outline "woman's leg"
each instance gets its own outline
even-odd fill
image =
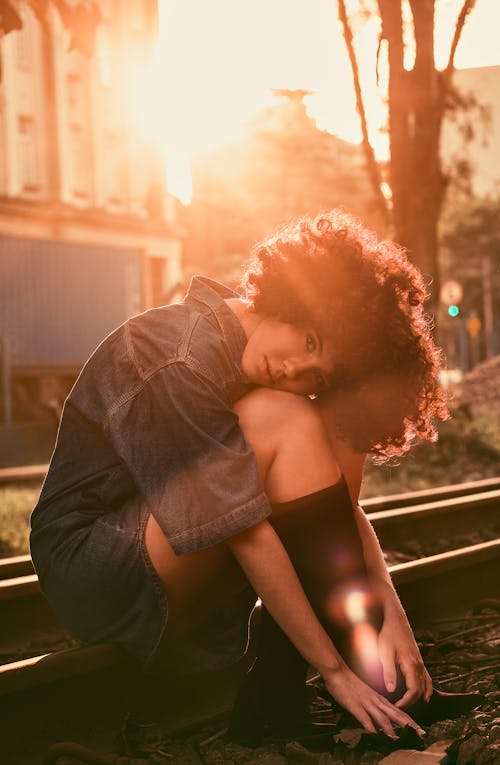
[[[298,573],[307,596],[336,646],[353,669],[374,688],[394,701],[403,695],[405,684],[400,673],[397,689],[391,695],[386,692],[378,650],[378,632],[382,626],[383,611],[367,576],[361,540],[351,500],[317,410],[308,400],[270,391],[262,390],[240,400],[237,409],[243,429],[255,452],[273,507],[272,522],[279,534]],[[277,706],[281,698],[283,714],[291,713],[292,730],[300,709],[305,707],[305,694],[301,693],[305,678],[305,667],[287,637],[264,610],[263,628],[257,652],[266,659],[254,665],[255,678],[248,677],[235,708],[235,732],[249,732],[244,720],[252,718],[252,706],[259,698],[270,723],[278,722],[278,731],[283,715],[274,714],[269,699]],[[481,702],[471,694],[448,695],[435,692],[429,704],[420,699],[408,712],[417,720],[426,722],[460,714]],[[253,697],[245,685],[254,689]],[[280,679],[284,690],[280,693]]]
[[[272,522],[282,526],[282,533],[285,543],[291,542],[292,537],[301,538],[301,529],[307,525],[312,528],[319,519],[311,517],[308,521],[307,512],[293,513],[289,504],[283,504],[337,485],[341,477],[321,421],[309,400],[281,392],[259,389],[242,399],[236,408],[244,433],[254,449],[266,490],[274,506]],[[166,590],[169,607],[169,623],[166,631],[176,639],[189,639],[193,633],[199,634],[216,621],[221,610],[237,596],[246,583],[241,571],[224,545],[179,557],[175,555],[155,520],[151,517],[146,529],[145,541],[149,554]],[[306,663],[264,609],[262,620],[262,639],[253,677],[264,679],[260,696],[265,697],[266,714],[272,711],[275,722],[280,716],[291,722],[304,717]],[[283,525],[288,517],[292,523]]]
[[[356,593],[365,592],[366,620],[371,620],[372,635],[380,624],[380,613],[367,586],[362,547],[347,486],[342,477],[316,409],[309,400],[262,389],[242,399],[236,408],[244,431],[254,450],[273,506],[271,520],[291,558],[311,603],[340,650],[345,652],[348,662],[352,657],[346,653],[352,646],[346,611],[338,606],[350,593],[344,588],[351,586],[351,610]],[[256,744],[266,722],[275,734],[312,734],[312,729],[304,724],[307,719],[306,677],[307,665],[265,609],[264,603],[255,664],[243,683],[234,708],[230,730],[233,739]],[[359,618],[359,596],[357,606]]]
[[[258,389],[242,399],[236,408],[245,434],[254,449],[265,487],[271,501],[278,503],[311,493],[337,482],[341,476],[328,448],[328,442],[320,421],[307,400],[291,394],[263,389]],[[245,585],[245,577],[225,544],[181,556],[176,556],[158,524],[151,515],[146,527],[145,542],[149,555],[166,591],[169,605],[169,629],[179,636],[201,628],[222,608],[226,607]]]
[[[355,586],[365,585],[367,576],[361,539],[352,502],[346,482],[340,471],[318,411],[308,399],[269,390],[261,389],[241,400],[236,407],[242,427],[255,452],[273,509],[270,520],[284,543],[311,602],[322,621],[344,625],[345,617],[335,606],[334,592],[346,591],[346,586],[350,581]]]

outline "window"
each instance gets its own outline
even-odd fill
[[[20,115],[18,122],[19,169],[21,191],[32,192],[39,190],[39,177],[36,138],[35,120],[33,116],[24,115]]]
[[[15,45],[15,62],[18,68],[30,71],[33,67],[33,55],[34,43],[32,26],[34,22],[32,14],[17,10],[21,13],[23,25],[22,29],[14,31]]]
[[[112,81],[112,52],[111,47],[110,32],[102,26],[98,26],[96,33],[97,53],[100,79],[103,86],[109,86]]]
[[[167,260],[162,257],[152,256],[147,256],[147,276],[150,293],[151,307],[162,306],[165,302],[165,286],[167,282]]]
[[[107,202],[112,205],[120,205],[123,198],[124,189],[123,180],[123,176],[120,146],[120,142],[117,135],[113,132],[108,132],[105,134],[104,147],[104,176]]]
[[[88,195],[88,173],[89,165],[86,154],[86,141],[81,126],[73,123],[70,127],[70,146],[71,186],[74,196],[80,199],[87,199]]]

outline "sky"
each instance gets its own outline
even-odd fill
[[[138,127],[146,135],[159,143],[165,155],[169,190],[187,203],[190,197],[190,162],[194,156],[238,137],[249,120],[275,101],[271,88],[303,88],[315,92],[305,98],[308,113],[316,119],[318,127],[357,143],[361,138],[352,85],[352,75],[337,15],[336,0],[159,0],[160,24],[158,43],[147,72],[132,85],[132,101]],[[455,59],[457,68],[499,65],[500,0],[477,0],[476,7],[469,17]],[[387,155],[387,137],[384,132],[385,110],[375,79],[375,53],[378,27],[375,19],[360,26],[357,42],[372,143],[380,159]],[[445,65],[455,22],[462,0],[439,0],[436,18],[436,61],[439,68]]]

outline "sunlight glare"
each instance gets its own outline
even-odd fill
[[[131,78],[129,98],[131,117],[137,130],[145,139],[156,142],[165,157],[169,191],[188,203],[191,195],[190,166],[195,155],[209,151],[242,137],[247,124],[273,103],[272,88],[303,89],[313,91],[304,100],[309,115],[316,120],[319,129],[331,132],[348,141],[359,143],[361,139],[360,122],[356,109],[351,71],[334,0],[231,0],[158,0],[159,26],[157,43],[148,63]],[[379,18],[359,16],[355,24],[357,53],[371,141],[379,160],[388,157],[387,110],[385,99],[388,75],[386,51],[382,48],[377,86],[375,61],[380,27]],[[496,26],[490,22],[495,18],[500,24],[500,4],[492,0],[480,0],[468,19],[456,56],[456,66],[473,66],[483,47],[477,41],[482,33],[492,43]],[[459,0],[440,0],[436,6],[436,62],[441,68],[445,65],[460,4]],[[409,22],[405,63],[407,68],[412,65],[411,26]],[[486,64],[499,63],[497,43],[488,45],[490,59]],[[409,4],[405,2],[405,16],[410,23]],[[351,8],[360,4],[351,0]]]
[[[351,641],[353,649],[353,665],[357,672],[375,687],[380,676],[380,662],[378,646],[378,634],[375,628],[369,623],[356,623],[353,628],[351,637]]]
[[[367,613],[365,605],[366,596],[364,592],[359,590],[354,590],[347,595],[345,601],[345,608],[348,619],[353,623],[362,622],[367,619]]]

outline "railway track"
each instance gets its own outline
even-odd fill
[[[449,485],[436,488],[377,497],[366,500],[363,504],[381,509],[382,504],[386,510],[390,506],[403,506],[407,504],[413,504],[417,501],[423,501],[461,496],[473,492],[493,490],[500,487],[500,477],[493,477],[475,481]],[[0,468],[0,485],[16,484],[35,481],[43,481],[49,466],[48,464],[38,464],[36,465],[20,466]]]
[[[473,516],[476,510],[481,510],[482,514],[481,521],[483,525],[496,520],[495,505],[500,508],[500,476],[477,481],[400,494],[396,494],[366,499],[360,503],[374,524],[378,534],[384,534],[382,547],[390,547],[394,540],[394,535],[404,522],[407,536],[421,536],[422,532],[428,530],[430,534],[449,533],[449,513],[454,512],[453,528],[467,532],[472,528]],[[0,581],[34,575],[33,565],[29,554],[0,558]],[[36,465],[25,468],[10,468],[0,469],[0,484],[19,483],[43,477],[48,465]],[[405,508],[412,508],[412,513],[405,512]],[[487,512],[482,513],[482,508],[489,508]]]
[[[0,667],[0,718],[8,734],[2,743],[2,751],[9,765],[41,765],[40,755],[56,740],[74,739],[103,752],[116,750],[115,736],[127,711],[140,710],[144,718],[161,722],[164,731],[177,731],[218,715],[229,708],[239,679],[247,668],[246,661],[215,674],[178,678],[170,676],[158,683],[157,678],[144,680],[133,663],[113,645],[89,646],[39,657]],[[438,615],[442,618],[462,614],[479,600],[496,595],[500,557],[500,540],[493,541],[390,567],[393,580],[414,626],[422,627]]]
[[[144,686],[135,665],[115,646],[101,645],[34,655],[0,666],[0,702],[5,709],[0,714],[0,718],[7,722],[14,742],[9,761],[13,765],[33,765],[41,760],[35,756],[57,738],[79,738],[104,751],[114,748],[108,732],[117,729],[124,710],[140,699],[141,708],[158,698],[151,686]],[[446,548],[435,554],[390,566],[392,578],[414,626],[423,626],[435,616],[453,616],[471,607],[480,599],[497,596],[500,567],[500,532],[496,537],[476,544]],[[467,484],[468,493],[461,487],[444,487],[440,490],[365,501],[364,505],[385,550],[396,545],[402,536],[414,538],[424,537],[449,539],[451,527],[458,536],[480,527],[498,528],[500,497],[500,480]],[[37,630],[58,640],[64,635],[44,600],[27,556],[19,556],[0,563],[0,610],[2,626],[1,650],[6,654],[24,641],[30,650],[37,647]],[[160,688],[162,715],[173,730],[228,708],[238,678],[245,670],[247,664],[243,663],[209,678],[196,676],[192,681],[169,679],[169,693]],[[32,751],[21,733],[28,724],[37,748]],[[24,759],[16,759],[21,749]]]
[[[471,537],[477,543],[500,537],[500,488],[489,490],[489,484],[480,483],[482,491],[456,496],[457,487],[446,487],[445,491],[403,495],[401,505],[394,508],[394,498],[367,500],[364,505],[390,563],[395,563],[398,559],[393,550],[409,550],[404,559],[420,557],[411,550],[427,556],[465,546],[463,540]],[[3,626],[0,641],[0,662],[10,657],[21,659],[34,653],[47,652],[52,645],[60,647],[71,642],[71,636],[61,628],[41,593],[38,581],[29,556],[18,556],[0,560],[0,610]],[[469,484],[469,489],[478,487]]]
[[[0,484],[19,483],[35,481],[42,481],[48,469],[48,464],[39,464],[35,465],[21,466],[16,467],[0,468]]]

